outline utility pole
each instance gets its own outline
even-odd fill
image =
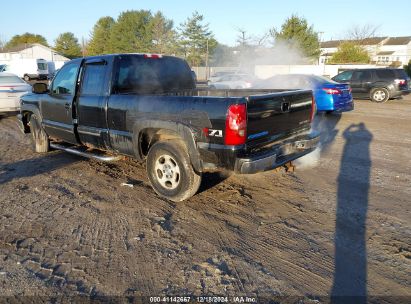
[[[82,48],[82,56],[85,57],[86,55],[86,44],[84,36],[82,36],[82,46],[81,44]]]
[[[206,78],[208,81],[209,77],[209,40],[207,37],[206,44]]]

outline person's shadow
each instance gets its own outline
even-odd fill
[[[367,261],[366,238],[366,223],[370,182],[371,159],[370,154],[370,144],[373,138],[372,134],[363,123],[350,125],[344,132],[343,135],[345,142],[338,181],[337,208],[336,212],[335,243],[335,266],[333,286],[331,292],[331,303],[367,303]]]

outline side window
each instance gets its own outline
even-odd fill
[[[357,82],[361,81],[364,73],[363,71],[354,71],[352,75],[351,80],[351,81],[355,82],[353,81]]]
[[[368,82],[372,80],[372,75],[371,71],[363,71],[363,73],[361,79],[364,82]]]
[[[103,94],[104,84],[104,76],[106,65],[102,64],[89,64],[91,65],[86,65],[82,82],[81,93],[83,95],[89,95],[98,96]]]
[[[80,62],[76,62],[63,66],[59,72],[54,79],[52,84],[51,93],[55,94],[70,95],[74,95],[76,85],[79,66]]]
[[[345,71],[340,74],[336,76],[335,77],[334,79],[339,82],[342,82],[351,80],[353,73],[353,71]]]
[[[394,79],[395,77],[395,75],[393,71],[392,70],[378,69],[376,71],[377,78],[382,79]]]

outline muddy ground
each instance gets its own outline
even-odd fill
[[[144,166],[129,160],[110,164],[98,162],[56,151],[41,156],[32,152],[29,138],[20,133],[14,118],[0,118],[0,293],[4,296],[42,296],[46,297],[84,295],[99,299],[106,296],[128,297],[174,295],[207,295],[252,296],[266,299],[278,296],[302,296],[312,302],[325,301],[321,296],[338,295],[367,295],[369,300],[395,302],[411,300],[411,98],[381,104],[358,100],[355,112],[319,117],[317,126],[323,133],[320,161],[316,162],[315,155],[297,166],[296,173],[268,172],[249,176],[206,174],[200,194],[185,202],[176,204],[160,198],[153,192],[147,180]],[[121,183],[131,183],[132,188]]]

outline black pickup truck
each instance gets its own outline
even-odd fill
[[[273,169],[313,151],[319,140],[318,135],[309,131],[315,110],[311,91],[241,90],[213,90],[197,88],[188,65],[184,60],[175,57],[150,54],[114,54],[72,60],[64,65],[49,86],[40,83],[33,85],[33,93],[21,97],[20,128],[26,133],[31,133],[36,152],[47,152],[52,148],[107,161],[117,160],[120,155],[130,156],[146,163],[148,177],[155,191],[161,196],[174,201],[182,201],[194,195],[199,188],[202,172],[227,169],[243,175]],[[102,156],[98,151],[106,151]]]

